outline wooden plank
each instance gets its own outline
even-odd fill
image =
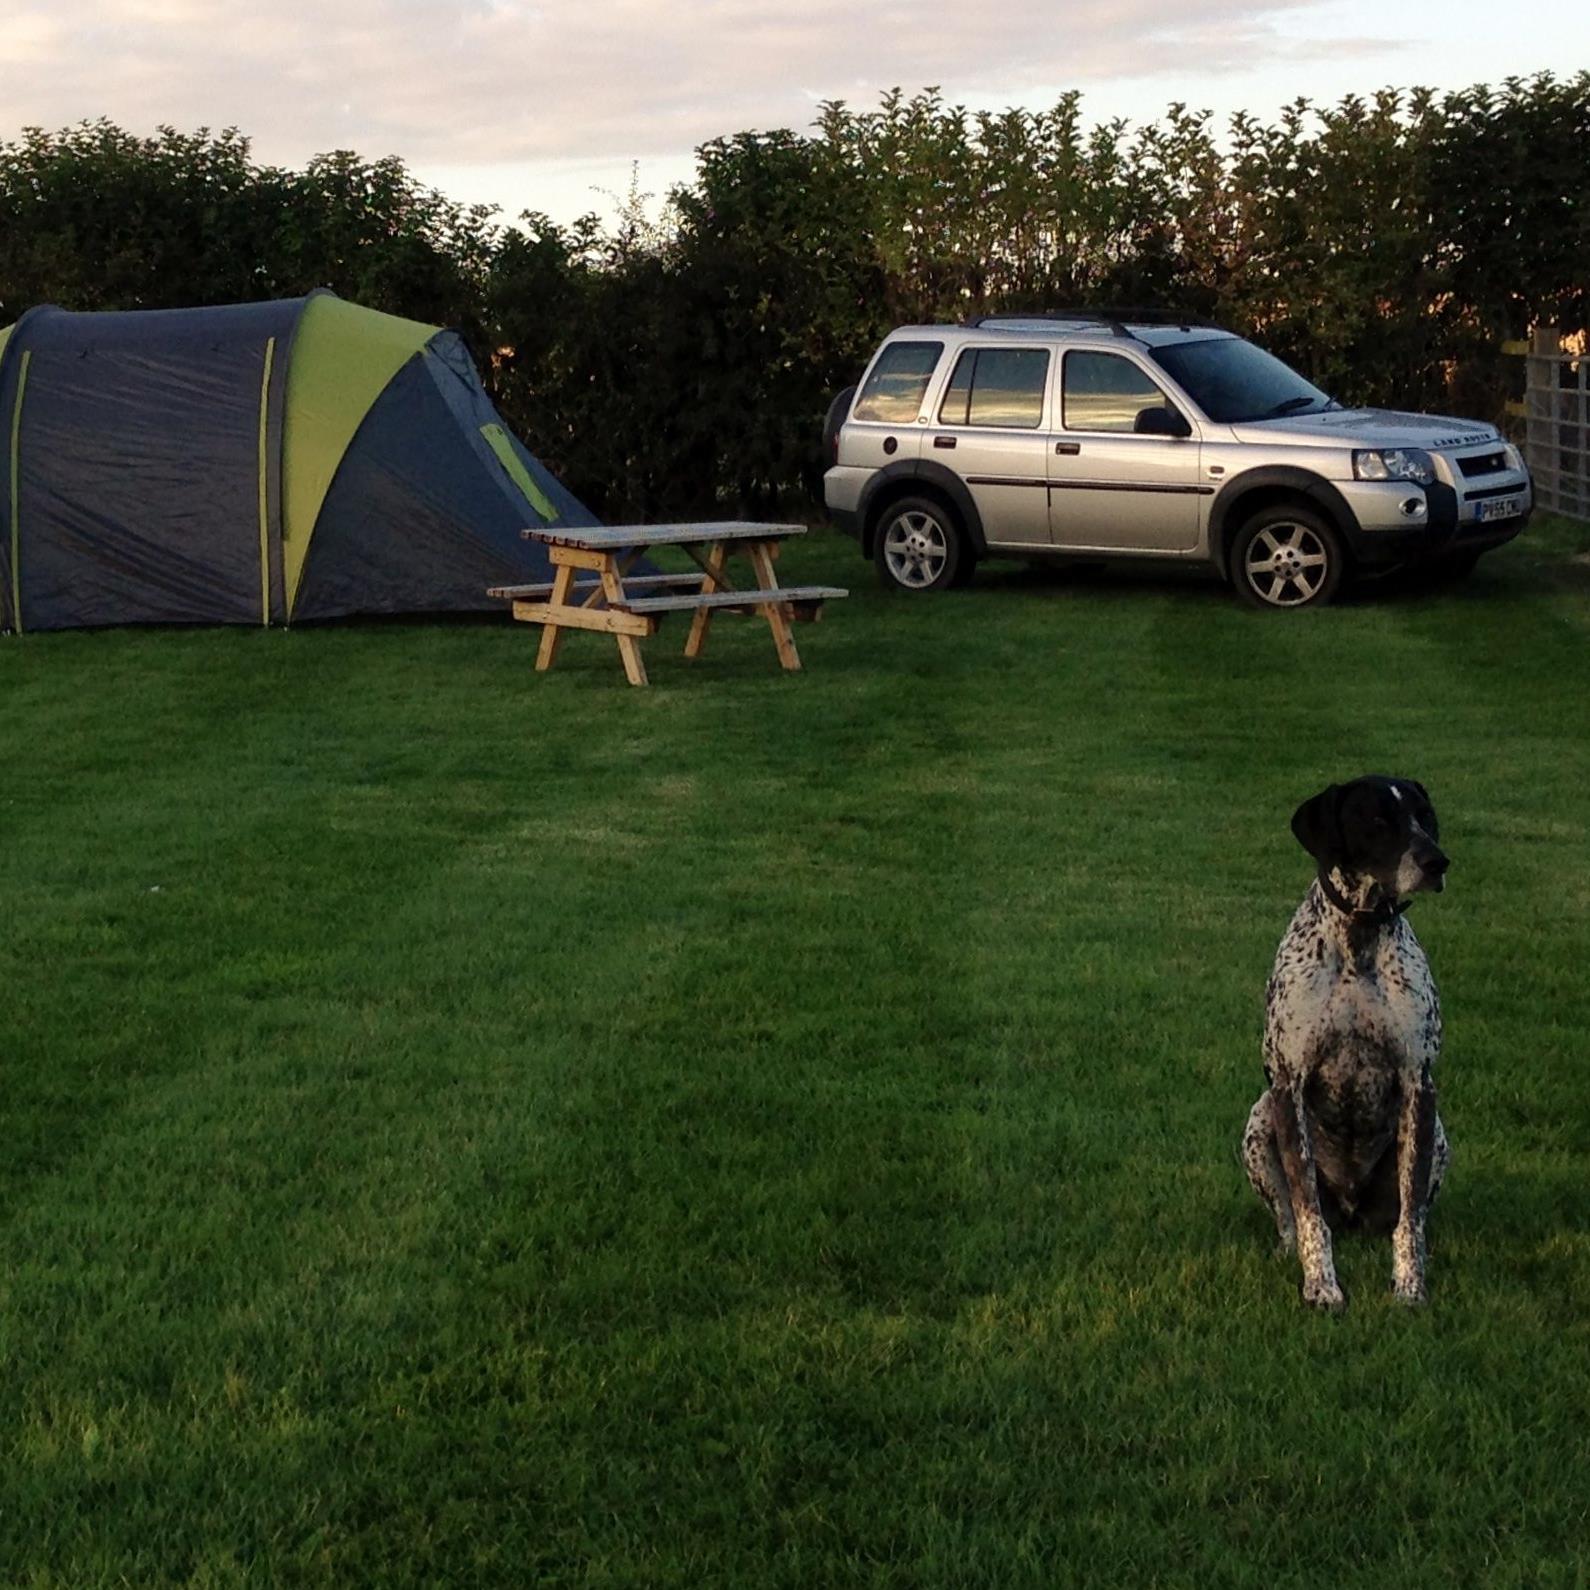
[[[843,588],[820,586],[779,588],[775,586],[756,590],[737,590],[669,596],[626,598],[622,605],[625,610],[637,613],[652,613],[743,608],[748,609],[795,602],[814,603],[846,597],[849,593]]]
[[[1501,342],[1501,350],[1504,355],[1527,356],[1531,351],[1529,342],[1524,340],[1511,339]]]
[[[552,545],[549,549],[549,557],[555,567],[576,568],[601,573],[611,559],[611,552],[560,545]]]
[[[592,527],[532,527],[521,530],[522,538],[534,540],[555,548],[601,551],[663,545],[743,540],[773,540],[805,535],[806,526],[793,524],[766,524],[743,521],[710,522]]]
[[[686,549],[690,557],[703,567],[704,575],[700,588],[695,595],[696,607],[684,651],[686,658],[697,658],[704,648],[712,615],[711,597],[720,594],[727,583],[723,577],[727,543],[720,541],[712,545],[704,562],[693,546]]]
[[[565,627],[628,636],[647,636],[656,632],[657,619],[623,610],[610,608],[595,609],[562,605],[555,602],[535,603],[515,601],[512,615],[518,621],[545,624],[547,628],[541,640],[544,650],[549,636],[557,637]],[[550,657],[547,664],[538,663],[538,668],[550,665]]]
[[[536,671],[546,671],[553,665],[561,643],[562,631],[560,626],[550,623],[544,628],[540,641],[535,665]],[[566,603],[574,575],[573,568],[559,568],[555,576],[552,603],[553,609],[561,609]],[[515,619],[521,618],[520,607],[525,604],[515,603],[513,610]]]
[[[625,575],[626,592],[632,589],[694,589],[702,584],[703,576],[694,570],[689,572],[648,575]],[[534,600],[547,598],[553,590],[552,582],[543,582],[535,585],[505,586],[488,588],[486,595],[500,599]],[[582,577],[575,580],[571,590],[577,595],[602,589],[600,579]]]
[[[703,576],[694,570],[689,572],[648,575],[625,575],[626,592],[637,588],[671,589],[675,588],[692,589],[701,586]],[[488,588],[487,595],[497,598],[527,600],[543,599],[549,596],[553,588],[549,581],[534,585],[506,586]],[[601,589],[601,581],[595,578],[581,577],[575,579],[572,589],[575,594]]]
[[[632,686],[644,687],[649,683],[639,643],[631,633],[617,632],[616,638],[626,675]],[[626,600],[622,576],[615,559],[610,558],[602,573],[603,587],[610,609],[620,610]],[[655,626],[657,620],[651,619],[650,623]]]
[[[787,593],[781,593],[781,599],[767,604],[763,609],[773,635],[781,666],[788,671],[798,671],[801,665],[784,602],[788,598]],[[772,556],[767,545],[763,543],[755,546],[750,555],[753,569],[757,578],[765,588],[774,589],[777,585],[777,577]]]

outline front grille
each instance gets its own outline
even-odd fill
[[[1456,461],[1461,472],[1467,479],[1502,472],[1508,468],[1505,452],[1498,451],[1493,453],[1460,457]]]
[[[1494,487],[1464,492],[1464,499],[1470,502],[1522,494],[1523,487],[1517,484],[1504,486]]]

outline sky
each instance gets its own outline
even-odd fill
[[[878,0],[380,0],[0,0],[0,138],[104,115],[130,130],[237,126],[252,138],[256,159],[291,166],[330,148],[402,157],[419,178],[462,202],[497,204],[509,219],[528,208],[566,223],[589,209],[608,217],[632,183],[655,196],[691,176],[693,148],[711,137],[776,126],[807,130],[825,99],[869,109],[885,89],[938,86],[948,101],[977,109],[1050,106],[1067,89],[1081,90],[1086,120],[1151,120],[1174,100],[1224,116],[1243,108],[1265,119],[1298,95],[1324,101],[1390,84],[1455,88],[1549,68],[1563,75],[1590,66],[1590,3],[1568,0],[1226,0],[1023,0],[930,6]]]

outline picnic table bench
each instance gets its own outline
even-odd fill
[[[683,655],[693,658],[702,654],[712,617],[721,612],[765,616],[782,666],[791,671],[801,666],[790,626],[793,621],[817,621],[825,600],[847,596],[846,589],[822,585],[780,586],[774,567],[782,541],[805,533],[805,526],[728,521],[686,524],[529,528],[521,536],[546,544],[555,575],[550,583],[491,587],[487,594],[511,601],[514,619],[544,625],[535,667],[540,671],[552,667],[565,630],[580,629],[609,633],[615,637],[630,684],[643,686],[649,683],[638,641],[655,633],[662,616],[675,611],[694,614]],[[698,567],[681,573],[632,573],[635,564],[650,551],[676,546]],[[736,587],[725,568],[731,555],[749,560],[753,587]]]

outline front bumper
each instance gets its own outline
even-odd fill
[[[1533,509],[1532,487],[1526,476],[1514,482],[1461,495],[1455,487],[1439,482],[1424,489],[1407,483],[1377,482],[1337,483],[1356,519],[1348,533],[1353,557],[1361,567],[1376,568],[1433,562],[1449,555],[1490,550],[1516,538],[1528,525]],[[1504,519],[1480,520],[1481,504],[1503,497],[1520,499],[1523,510]]]

